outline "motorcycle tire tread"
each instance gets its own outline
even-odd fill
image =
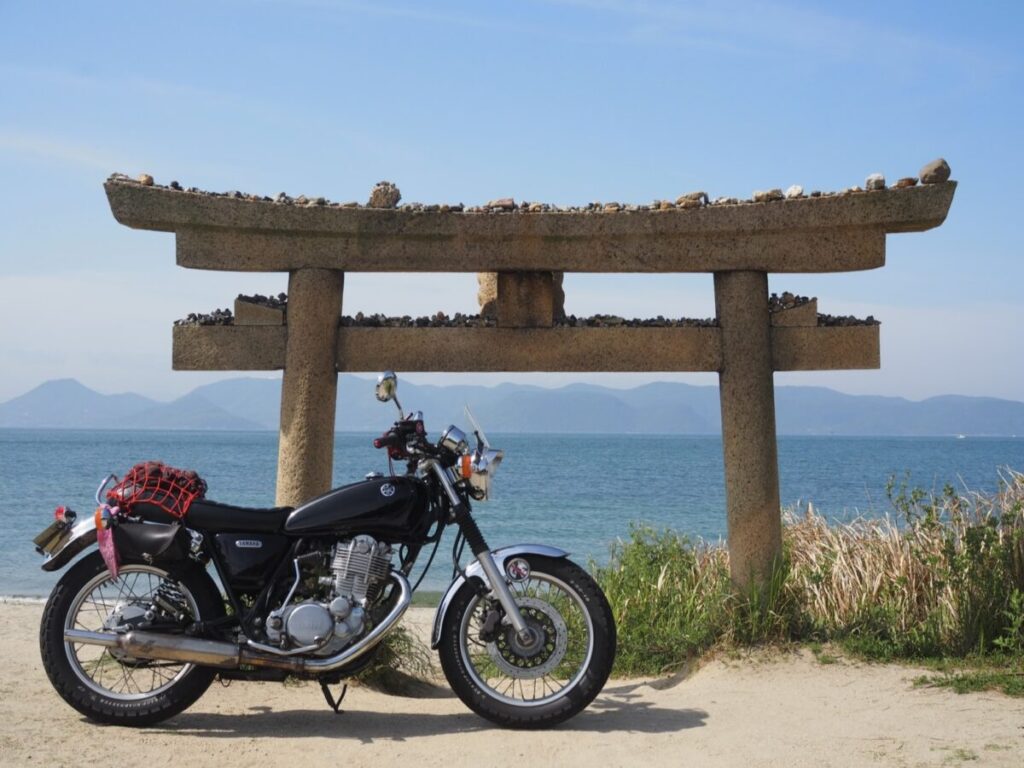
[[[202,696],[217,675],[215,669],[194,666],[187,676],[170,689],[148,698],[135,701],[120,701],[109,699],[86,687],[73,671],[64,649],[63,634],[66,614],[79,591],[91,579],[106,568],[99,553],[95,552],[79,560],[62,578],[53,591],[44,609],[40,630],[40,647],[44,669],[57,692],[69,705],[91,720],[110,725],[145,727],[165,720],[182,712]],[[175,568],[175,577],[184,583],[195,598],[200,616],[205,620],[224,615],[223,599],[207,573],[195,564],[187,563]]]
[[[445,617],[439,649],[441,665],[449,684],[462,701],[474,712],[493,723],[512,729],[535,730],[550,728],[571,718],[586,708],[601,691],[612,669],[616,648],[616,629],[613,614],[604,593],[588,573],[570,560],[529,555],[527,559],[533,571],[557,577],[577,592],[586,605],[594,626],[594,650],[590,666],[583,679],[561,699],[541,706],[519,707],[495,700],[478,687],[463,664],[459,631],[464,613],[477,591],[468,582],[456,594]]]

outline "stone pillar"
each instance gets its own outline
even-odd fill
[[[290,273],[288,290],[287,337],[282,392],[276,503],[280,506],[294,506],[330,489],[332,481],[337,384],[336,355],[344,276],[340,271],[320,269],[300,269]]]
[[[721,328],[722,366],[719,374],[727,506],[727,520],[732,579],[736,587],[744,590],[768,578],[781,553],[781,516],[779,490],[767,275],[761,272],[738,271],[714,273],[714,281],[717,319]]]

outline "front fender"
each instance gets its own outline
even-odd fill
[[[70,537],[63,547],[45,560],[41,567],[45,571],[56,571],[63,567],[77,555],[90,546],[97,542],[97,533],[94,516],[90,514],[73,526]]]
[[[450,604],[456,593],[469,578],[479,578],[490,590],[490,585],[486,575],[477,560],[473,560],[465,569],[464,575],[460,574],[452,583],[443,596],[436,613],[432,629],[431,648],[436,650],[440,643],[442,626]],[[534,544],[520,544],[506,547],[495,550],[491,553],[499,569],[504,572],[506,560],[516,556],[533,554],[553,558],[565,558],[570,554],[566,551],[552,546]]]

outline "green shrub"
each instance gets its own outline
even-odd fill
[[[738,594],[731,589],[727,551],[668,531],[634,528],[628,541],[614,544],[610,564],[595,572],[611,603],[619,629],[618,673],[651,674],[670,669],[718,644],[738,646],[796,640],[839,641],[856,652],[875,658],[963,657],[993,653],[1024,656],[1024,475],[1011,472],[1002,479],[998,493],[959,495],[949,486],[938,496],[889,483],[890,497],[897,517],[830,525],[821,516],[784,514],[783,560],[769,581],[748,594]]]
[[[646,674],[666,671],[705,651],[718,641],[726,628],[730,603],[730,585],[726,553],[720,549],[693,542],[668,531],[657,532],[649,528],[633,527],[629,541],[613,544],[609,566],[596,569],[596,577],[603,587],[615,614],[619,641],[616,668],[620,674]]]

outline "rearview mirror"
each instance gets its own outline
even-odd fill
[[[404,417],[404,413],[400,404],[397,398],[397,391],[398,381],[397,376],[394,372],[389,370],[381,374],[378,378],[375,390],[376,398],[382,402],[394,401],[399,412],[400,421]]]
[[[398,384],[397,375],[392,371],[384,371],[378,378],[375,390],[377,401],[386,402],[390,401],[396,397]]]

